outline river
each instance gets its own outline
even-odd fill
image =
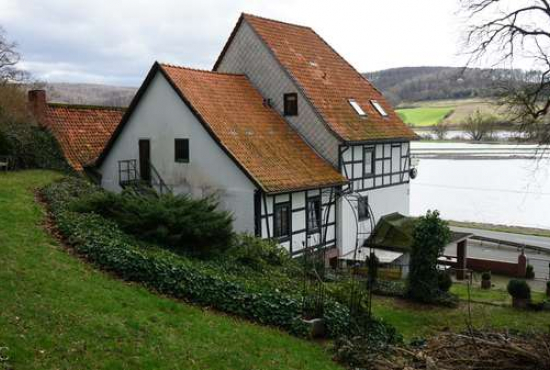
[[[533,227],[550,229],[550,152],[542,152],[532,145],[514,145],[415,142],[412,145],[412,155],[418,158],[418,177],[411,181],[411,215],[420,215],[431,209],[438,209],[444,219]]]

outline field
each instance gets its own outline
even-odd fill
[[[272,328],[263,327],[154,294],[140,286],[123,282],[94,269],[65,250],[44,229],[45,215],[40,205],[34,202],[33,190],[61,177],[53,172],[39,171],[27,171],[0,175],[0,347],[7,347],[0,354],[9,357],[8,361],[0,362],[0,369],[336,369],[340,368],[331,360],[331,353],[318,344],[298,339]]]
[[[447,107],[433,108],[435,107],[421,107],[419,108],[414,108],[398,109],[397,111],[403,121],[408,124],[413,126],[418,127],[432,126],[437,124],[441,121],[448,115],[452,112],[453,108]]]
[[[397,111],[406,123],[419,127],[433,126],[441,120],[444,124],[451,125],[459,125],[463,123],[468,116],[478,110],[483,113],[497,116],[505,121],[506,115],[503,109],[490,100],[470,99],[461,99],[459,100],[447,100],[403,103],[401,108],[397,106]],[[445,119],[446,113],[448,115]]]

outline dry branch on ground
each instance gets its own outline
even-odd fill
[[[378,358],[374,361],[373,368],[379,370],[385,369],[396,370],[430,369],[448,370],[550,370],[550,333],[544,334],[514,335],[492,332],[475,332],[465,334],[447,333],[440,334],[430,339],[423,347],[411,348],[393,347],[389,356]]]

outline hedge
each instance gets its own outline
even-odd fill
[[[78,253],[100,268],[113,273],[125,280],[141,283],[158,292],[206,306],[264,324],[276,326],[298,335],[306,334],[305,327],[301,319],[302,295],[285,293],[273,288],[264,288],[253,282],[247,283],[238,281],[220,269],[193,259],[180,256],[163,249],[152,247],[144,247],[132,237],[122,232],[115,223],[92,213],[79,213],[71,211],[70,203],[82,196],[98,190],[83,180],[70,178],[54,183],[43,190],[43,194],[48,203],[59,230],[69,244]],[[328,299],[325,308],[325,320],[328,336],[334,338],[349,333],[348,326],[350,319],[348,307]],[[392,334],[390,340],[397,336],[393,328],[375,320],[371,323],[384,329],[379,331]]]
[[[16,168],[41,168],[58,170],[69,173],[74,172],[67,162],[57,141],[49,131],[29,122],[14,122],[4,117],[0,116],[0,154],[5,155],[9,155],[13,157]]]

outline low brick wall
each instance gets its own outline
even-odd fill
[[[480,272],[490,271],[493,273],[513,277],[518,277],[522,278],[525,277],[526,271],[526,263],[525,256],[519,255],[517,263],[503,261],[484,259],[471,258],[467,258],[467,268],[475,271]]]

